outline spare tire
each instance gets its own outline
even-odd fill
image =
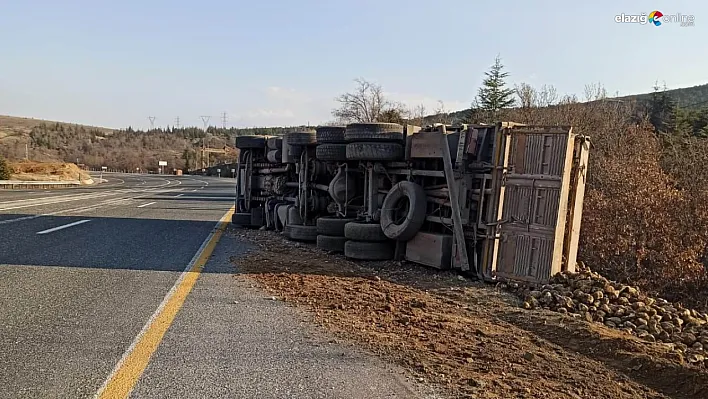
[[[287,238],[297,241],[310,242],[315,242],[317,239],[317,235],[316,226],[300,225],[285,225],[284,232]]]
[[[347,160],[376,161],[391,161],[402,160],[404,156],[404,149],[402,145],[397,143],[379,142],[369,143],[371,142],[362,142],[360,143],[351,143],[346,145],[346,154]]]
[[[241,149],[264,148],[266,145],[266,139],[261,136],[237,136],[235,139],[235,147]]]
[[[317,143],[321,144],[326,143],[345,143],[345,134],[346,128],[342,126],[321,126],[316,128],[316,139]]]
[[[395,247],[389,242],[365,242],[349,240],[345,243],[344,252],[345,257],[360,260],[389,260],[394,258]]]
[[[316,149],[316,158],[321,161],[336,162],[346,161],[347,159],[346,152],[347,144],[319,144]]]
[[[385,197],[381,208],[380,225],[383,232],[388,238],[400,241],[407,241],[413,238],[423,225],[426,217],[426,195],[424,189],[418,184],[408,181],[403,181],[394,185]],[[402,216],[400,211],[402,206],[404,207]]]
[[[285,134],[285,140],[289,146],[305,146],[315,144],[317,143],[316,138],[316,134],[313,130],[312,132],[306,131],[302,131],[298,132],[290,132]]]
[[[332,236],[322,235],[317,235],[317,247],[324,250],[334,252],[342,253],[344,250],[345,244],[347,240],[345,237]]]
[[[282,148],[282,141],[283,141],[282,137],[269,137],[266,143],[267,147],[271,150],[281,150]]]
[[[395,123],[353,123],[346,126],[345,138],[347,142],[374,141],[402,141],[403,137],[403,126]]]
[[[341,218],[329,216],[325,216],[323,217],[319,217],[316,222],[317,224],[317,230],[318,234],[330,236],[345,237],[345,225],[348,223],[353,221],[355,219],[347,218]]]
[[[383,232],[379,223],[368,223],[350,222],[345,225],[344,234],[347,239],[359,241],[378,242],[388,241],[388,237]]]

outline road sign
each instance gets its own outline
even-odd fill
[[[106,166],[102,166],[102,170],[105,171],[107,170],[107,167]]]
[[[159,161],[158,164],[160,166],[167,166],[167,162],[165,161]]]
[[[221,171],[221,169],[217,169],[217,172],[220,173]]]
[[[231,172],[232,174],[236,172],[236,169],[231,169]]]

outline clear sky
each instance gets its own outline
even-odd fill
[[[629,94],[648,91],[657,79],[674,88],[708,83],[708,1],[582,1],[365,0],[250,0],[150,1],[0,0],[0,114],[22,116],[114,127],[149,127],[148,116],[156,116],[156,125],[172,125],[178,116],[182,125],[202,126],[200,115],[211,115],[211,124],[220,126],[222,113],[227,112],[229,127],[313,124],[329,121],[336,96],[353,88],[353,78],[361,77],[381,85],[389,97],[413,106],[422,103],[431,111],[439,99],[452,111],[468,107],[495,56],[499,53],[510,75],[509,84],[524,82],[534,85],[553,84],[560,93],[582,94],[585,84],[601,82],[610,93]],[[615,23],[615,15],[648,13],[654,10],[695,16],[695,27],[682,27],[673,22],[661,26]]]

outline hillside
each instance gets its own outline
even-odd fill
[[[120,130],[8,116],[0,116],[0,154],[12,160],[24,159],[27,154],[33,161],[54,162],[75,162],[93,168],[107,166],[113,169],[132,170],[139,168],[143,170],[157,170],[159,160],[168,161],[168,169],[172,168],[193,169],[198,163],[198,150],[204,142],[207,147],[220,149],[226,146],[233,147],[234,137],[238,135],[255,134],[282,135],[285,131],[294,129],[283,127],[274,128],[230,129],[208,128],[206,133],[197,127],[156,129],[146,132],[129,128]],[[210,164],[233,162],[234,154],[209,154]]]
[[[708,84],[704,84],[690,87],[667,90],[663,93],[675,101],[678,107],[683,109],[687,112],[694,112],[708,108]],[[461,122],[470,120],[473,114],[472,108],[451,112],[446,117],[453,122]],[[647,92],[628,96],[614,97],[618,100],[635,101],[638,103],[644,103],[651,100],[652,92]],[[440,118],[436,115],[430,115],[425,118],[425,122],[435,122]]]

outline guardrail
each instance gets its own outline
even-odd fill
[[[78,181],[22,181],[4,180],[0,180],[0,189],[36,189],[40,188],[44,189],[51,188],[61,188],[81,186],[83,184]]]

